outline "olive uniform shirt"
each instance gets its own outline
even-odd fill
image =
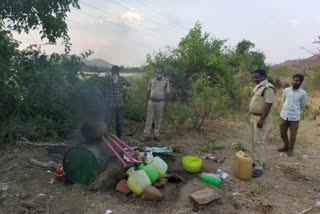
[[[250,103],[249,108],[250,113],[261,114],[263,113],[265,107],[265,103],[273,103],[274,98],[275,94],[275,90],[273,85],[271,83],[267,82],[267,83],[259,87],[257,91],[254,93]]]

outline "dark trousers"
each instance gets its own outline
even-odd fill
[[[124,107],[122,106],[120,107],[114,107],[107,111],[106,115],[106,119],[105,120],[109,131],[111,131],[113,116],[114,115],[115,115],[116,129],[116,136],[120,139],[121,139],[122,133],[123,116],[124,112]]]
[[[294,145],[296,141],[296,138],[299,126],[299,121],[293,121],[283,120],[281,117],[280,119],[280,132],[282,140],[287,148],[292,151],[294,149]],[[290,129],[290,139],[289,141],[288,134],[288,129]]]

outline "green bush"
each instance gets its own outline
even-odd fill
[[[0,78],[0,94],[1,98],[0,111],[0,125],[1,129],[0,142],[8,142],[20,135],[27,135],[31,138],[35,138],[39,140],[49,137],[59,137],[64,138],[68,137],[74,126],[74,122],[72,116],[73,113],[70,105],[68,93],[78,80],[78,75],[82,68],[82,64],[79,57],[73,55],[57,54],[53,54],[49,56],[32,47],[22,51],[17,50],[17,46],[10,33],[6,31],[0,30],[0,50],[7,50],[9,57],[5,54],[1,52],[0,63],[1,67]]]
[[[247,150],[245,146],[241,143],[236,143],[238,144],[234,145],[233,149],[236,151],[241,151],[246,152]]]
[[[168,111],[164,114],[164,119],[172,126],[176,129],[181,128],[189,122],[192,118],[192,109],[188,106],[185,104],[184,104],[177,102],[172,102],[174,103],[169,103],[168,107]]]
[[[319,72],[315,74],[311,77],[312,85],[314,90],[319,90],[320,88],[320,72]]]
[[[199,131],[202,130],[215,119],[224,114],[226,106],[226,101],[227,97],[225,95],[225,90],[218,88],[214,88],[209,86],[208,78],[200,78],[194,82],[192,86],[192,93],[190,102],[190,106],[192,110],[192,120],[193,128]]]
[[[150,79],[154,74],[153,72],[148,72],[141,75],[129,77],[128,80],[129,81],[131,86],[130,87],[125,93],[125,101],[126,105],[125,110],[125,118],[129,120],[134,120],[132,121],[140,122],[145,121],[145,114],[146,110],[144,105],[146,100],[147,91]]]

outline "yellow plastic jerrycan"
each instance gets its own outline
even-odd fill
[[[248,180],[251,178],[252,174],[252,161],[248,154],[246,154],[242,151],[240,151],[236,153],[234,160],[234,173],[236,177],[242,180]]]
[[[129,169],[127,172],[128,175],[129,173],[129,177],[127,183],[128,187],[133,193],[137,195],[141,195],[146,187],[150,186],[151,184],[151,182],[148,176],[145,171],[141,170],[133,171],[135,170]]]
[[[156,157],[149,159],[146,160],[146,163],[150,165],[155,168],[159,175],[161,177],[165,175],[167,171],[168,167],[167,165],[160,157],[156,156]]]

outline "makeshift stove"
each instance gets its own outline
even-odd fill
[[[85,137],[86,141],[83,145],[72,148],[64,154],[63,165],[66,178],[73,183],[82,184],[89,184],[99,173],[107,168],[109,164],[114,164],[116,156],[124,168],[128,168],[128,164],[119,153],[123,153],[126,158],[129,159],[132,164],[137,165],[142,162],[139,157],[139,154],[133,149],[121,140],[109,132],[104,122],[102,121],[89,121],[84,124],[81,130],[84,137]]]

